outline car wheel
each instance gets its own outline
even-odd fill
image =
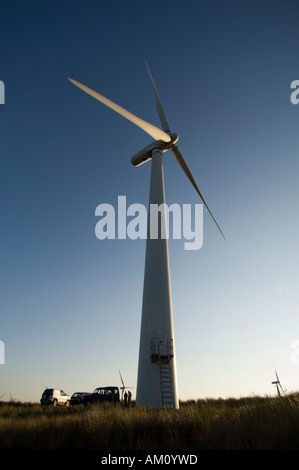
[[[58,404],[57,400],[54,400],[53,405],[55,408]]]
[[[69,407],[68,406],[70,405],[70,401],[68,400],[65,404],[65,406]]]

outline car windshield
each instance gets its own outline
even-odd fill
[[[105,395],[110,395],[112,394],[112,390],[108,388],[98,388],[94,390],[94,394]]]

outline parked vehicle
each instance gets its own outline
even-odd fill
[[[84,397],[86,395],[90,395],[90,392],[74,392],[70,399],[70,404],[73,405],[74,405],[82,403],[82,397]]]
[[[99,404],[99,403],[108,402],[116,403],[120,401],[120,397],[119,388],[115,386],[109,386],[107,387],[99,387],[95,389],[93,393],[82,396],[81,401],[84,405]]]
[[[63,390],[57,389],[50,389],[46,388],[42,395],[41,399],[40,401],[42,405],[54,405],[52,406],[62,405],[69,406],[70,402],[70,398]]]

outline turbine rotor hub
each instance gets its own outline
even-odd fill
[[[163,153],[168,150],[174,147],[178,139],[178,134],[169,132],[169,136],[171,137],[171,141],[170,142],[166,142],[162,140],[156,140],[154,141],[146,147],[137,153],[131,158],[131,162],[134,166],[138,166],[142,164],[151,159],[154,148],[159,148]]]
[[[178,134],[170,132],[169,133],[169,134],[171,138],[171,142],[169,143],[170,147],[171,148],[173,144],[174,144],[178,141],[179,137]]]

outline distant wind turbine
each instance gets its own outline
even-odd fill
[[[121,393],[121,400],[123,401],[124,390],[127,389],[133,389],[136,387],[129,386],[125,386],[125,384],[120,371],[119,369],[119,373],[122,384],[122,387],[120,387]]]
[[[10,400],[11,402],[16,401],[16,398],[13,398],[11,392],[10,393]]]
[[[150,238],[150,217],[148,223],[148,235],[146,243],[146,253],[144,277],[142,315],[140,337],[136,404],[145,406],[175,408],[179,407],[176,372],[176,363],[173,322],[168,247],[167,237],[162,237],[160,232],[157,239]],[[171,132],[169,124],[150,71],[146,63],[155,98],[157,111],[160,119],[162,129],[141,119],[104,96],[73,79],[68,78],[72,83],[133,123],[152,137],[154,141],[131,158],[131,162],[134,166],[138,166],[151,159],[152,160],[149,205],[156,204],[162,208],[161,220],[166,228],[164,180],[162,156],[167,150],[171,150],[183,171],[200,197],[223,237],[225,237],[207,204],[185,160],[176,144],[179,136],[175,133]]]
[[[281,393],[285,393],[285,392],[282,387],[277,373],[276,368],[275,370],[276,380],[271,382],[273,383],[272,384],[276,386],[278,396],[281,396]]]

